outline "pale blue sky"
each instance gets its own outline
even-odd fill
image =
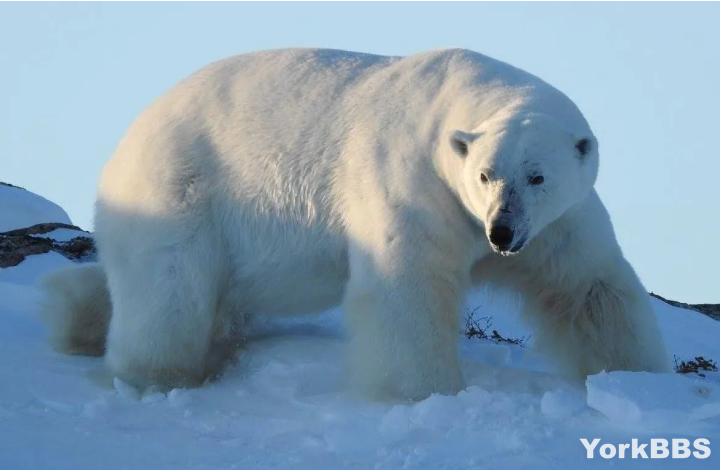
[[[719,302],[720,243],[719,170],[720,146],[719,7],[718,3],[547,3],[245,4],[240,3],[0,4],[0,180],[23,186],[64,206],[76,224],[90,229],[96,181],[101,168],[134,117],[152,100],[182,78],[212,60],[247,51],[293,46],[329,47],[400,56],[432,48],[461,47],[473,49],[532,72],[565,92],[581,107],[600,141],[602,160],[597,187],[612,216],[621,245],[648,289],[668,297],[691,302]]]

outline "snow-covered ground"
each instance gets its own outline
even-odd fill
[[[28,227],[40,223],[63,223],[70,224],[70,219],[64,210],[56,204],[42,197],[24,189],[0,183],[0,228],[0,232],[4,232],[19,228]]]
[[[694,374],[603,373],[588,378],[586,384],[572,384],[555,373],[554,366],[532,350],[533,336],[520,319],[518,300],[510,292],[479,290],[469,296],[468,311],[480,306],[476,316],[491,316],[491,323],[504,337],[531,337],[525,347],[459,336],[468,388],[453,396],[434,395],[417,403],[377,403],[358,397],[347,390],[344,363],[345,338],[342,314],[336,309],[317,315],[278,319],[255,319],[249,342],[221,378],[200,388],[142,395],[121,382],[104,382],[102,359],[61,355],[51,350],[36,310],[40,294],[36,284],[40,276],[72,262],[55,253],[30,256],[18,266],[0,270],[0,468],[719,468],[719,373],[706,373],[705,378]],[[700,356],[719,361],[719,323],[698,313],[652,300],[671,354],[685,361]],[[601,459],[598,452],[589,460],[579,438],[609,443],[649,442],[650,438],[694,438],[709,438],[712,452],[708,459]],[[0,200],[0,219],[27,222],[6,204],[9,200]],[[61,216],[54,205],[42,211]]]

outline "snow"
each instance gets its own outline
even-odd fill
[[[717,468],[719,464],[719,376],[614,372],[590,376],[585,383],[569,381],[557,374],[552,363],[532,350],[533,334],[521,321],[519,299],[511,292],[483,289],[470,294],[466,309],[491,318],[493,327],[506,337],[532,338],[523,346],[459,337],[467,388],[454,396],[435,395],[416,403],[373,402],[353,394],[347,387],[345,348],[347,342],[340,310],[335,309],[313,316],[253,319],[249,341],[220,378],[196,389],[140,392],[118,379],[108,378],[100,358],[62,355],[51,350],[38,317],[39,277],[72,262],[55,253],[30,256],[21,265],[0,270],[0,463],[0,468]],[[719,323],[700,314],[652,300],[671,356],[686,360],[701,355],[719,362]],[[601,438],[601,442],[615,444],[659,438],[690,438],[707,437],[712,443],[712,456],[705,460],[693,459],[588,459],[579,438]]]
[[[718,417],[720,409],[718,372],[714,374],[718,381],[712,382],[696,375],[658,374],[639,372],[606,372],[588,377],[586,382],[587,390],[587,404],[602,413],[611,420],[620,424],[659,423],[685,422]],[[664,392],[659,392],[660,386],[664,386]]]
[[[468,387],[456,396],[435,395],[415,404],[370,402],[347,391],[344,364],[345,339],[341,315],[336,309],[313,317],[256,320],[249,343],[221,378],[198,389],[141,393],[118,379],[105,379],[101,359],[57,354],[48,347],[35,307],[40,294],[34,283],[40,274],[70,263],[55,253],[29,257],[20,267],[0,270],[0,371],[5,380],[0,387],[0,468],[135,468],[275,468],[351,468],[398,468],[621,467],[713,467],[720,460],[716,446],[709,460],[679,459],[656,460],[648,464],[586,459],[579,437],[600,437],[610,443],[655,437],[706,437],[719,444],[719,376],[609,372],[590,377],[586,387],[565,381],[528,348],[460,338]],[[507,336],[523,337],[529,334],[519,320],[516,299],[482,291],[469,298],[471,308],[483,303],[485,314],[494,314],[494,327]],[[718,330],[706,329],[691,333],[695,344],[680,347],[665,329],[669,345],[684,348],[680,353],[703,355],[719,342]],[[711,327],[706,318],[693,312],[655,304],[663,324],[689,322],[687,327]]]
[[[56,269],[73,264],[72,262],[60,254],[53,252],[43,254],[27,256],[24,261],[16,266],[0,269],[0,283],[7,282],[17,284],[35,284],[44,275]]]
[[[66,228],[59,228],[45,233],[41,233],[33,234],[34,237],[49,238],[59,242],[64,242],[69,241],[77,237],[90,237],[89,233],[79,230],[70,229]]]
[[[684,360],[689,360],[697,356],[702,356],[719,362],[720,356],[720,344],[719,340],[720,322],[692,311],[676,308],[656,298],[652,297],[652,304],[657,314],[664,321],[659,325],[666,341],[669,352]]]
[[[558,419],[568,418],[577,413],[583,410],[586,405],[584,393],[584,389],[578,388],[561,387],[557,389],[548,391],[543,394],[541,398],[541,410],[542,414],[551,418]]]
[[[0,185],[0,220],[0,233],[15,229],[28,227],[40,223],[61,223],[72,224],[67,214],[62,208],[40,196],[21,188],[4,185]]]

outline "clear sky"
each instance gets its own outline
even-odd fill
[[[466,47],[503,60],[539,76],[572,97],[586,116],[600,141],[601,165],[597,188],[611,214],[622,248],[648,289],[678,300],[693,302],[718,302],[720,282],[720,56],[719,3],[677,3],[264,3],[124,3],[0,4],[0,180],[23,186],[62,205],[76,224],[91,229],[95,185],[102,166],[134,117],[151,101],[183,77],[211,61],[241,52],[280,47],[327,47],[401,56],[440,47]]]

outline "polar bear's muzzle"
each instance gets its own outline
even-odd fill
[[[488,238],[493,250],[503,256],[512,255],[520,251],[524,246],[526,242],[526,235],[520,234],[511,227],[504,224],[494,224],[488,234]]]
[[[504,225],[497,225],[492,227],[489,233],[489,239],[492,244],[497,248],[502,251],[506,250],[510,248],[513,241],[514,233],[513,229],[508,226]]]

